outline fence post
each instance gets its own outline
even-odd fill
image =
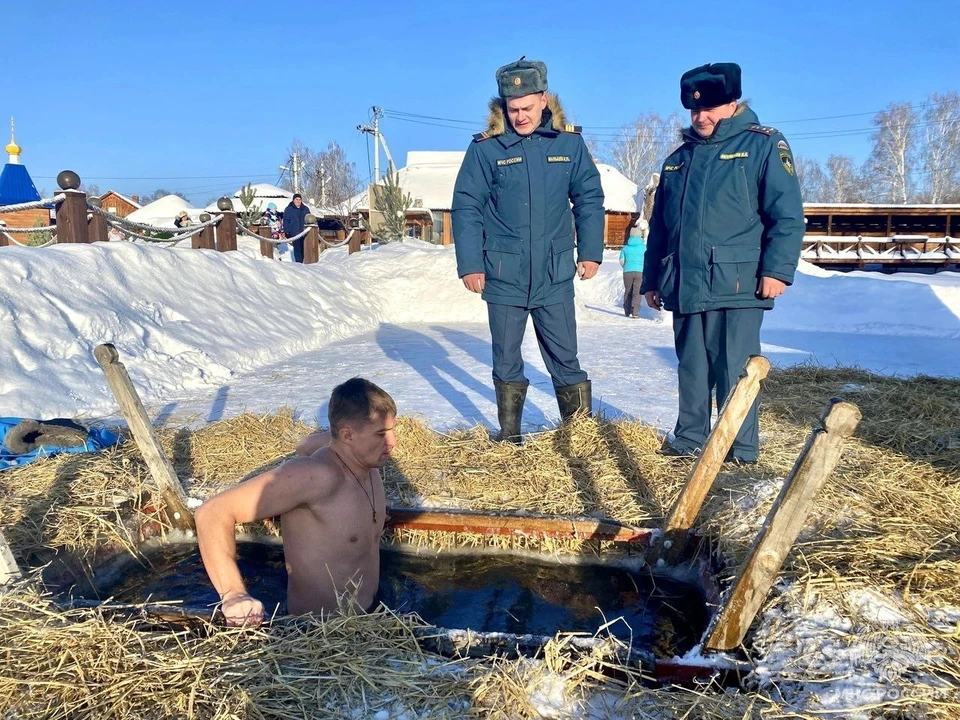
[[[352,255],[353,253],[361,251],[362,231],[354,229],[350,232],[348,244],[348,255]]]
[[[215,249],[214,232],[214,225],[203,227],[199,234],[191,237],[191,244],[193,249]],[[198,217],[201,223],[207,222],[212,219],[210,213],[203,213]]]
[[[97,242],[105,242],[109,241],[107,223],[105,218],[96,212],[93,212],[88,222],[88,242],[92,243]],[[88,202],[99,209],[102,205],[100,198],[92,197]]]
[[[216,250],[220,252],[234,251],[237,250],[237,214],[230,199],[226,197],[221,197],[217,202],[218,209],[222,212],[222,218],[217,227],[216,238]]]
[[[66,198],[57,205],[56,212],[56,227],[57,243],[88,243],[87,213],[86,194],[78,189],[81,183],[80,177],[73,171],[66,170],[59,173],[57,177],[57,182]]]
[[[309,231],[304,239],[304,243],[303,264],[310,264],[317,263],[319,259],[319,240],[318,219],[312,214],[308,214],[305,218],[305,223]]]
[[[261,239],[260,246],[261,255],[270,259],[274,259],[274,245]],[[270,238],[271,234],[270,225],[261,225],[257,226],[257,231],[260,236],[266,238]]]

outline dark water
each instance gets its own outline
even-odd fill
[[[418,554],[387,549],[381,551],[380,601],[399,613],[415,612],[429,623],[442,628],[550,636],[559,631],[593,633],[603,624],[621,617],[608,631],[638,647],[663,655],[684,652],[696,643],[706,626],[709,614],[699,588],[644,569],[638,573],[611,565],[563,565],[510,556],[486,554]],[[127,603],[179,600],[192,608],[212,608],[219,600],[206,575],[196,546],[166,547],[147,557],[154,568],[132,566],[118,584],[100,589],[100,596]],[[269,611],[284,612],[286,579],[281,546],[259,543],[239,543],[238,564],[251,594],[261,600]]]

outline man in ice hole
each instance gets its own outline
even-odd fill
[[[248,593],[236,561],[235,525],[279,516],[288,581],[286,606],[291,614],[319,613],[328,614],[338,611],[338,595],[356,590],[356,602],[367,611],[373,608],[379,581],[379,545],[386,513],[384,486],[378,468],[385,463],[396,444],[394,430],[397,405],[385,391],[363,378],[354,378],[334,388],[327,411],[331,431],[315,433],[302,439],[297,446],[298,457],[208,499],[195,513],[198,542],[205,569],[221,600],[221,610],[229,625],[258,625],[265,615],[262,603]]]

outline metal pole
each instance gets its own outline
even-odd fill
[[[293,179],[294,193],[300,193],[299,178],[299,154],[295,151],[293,154],[292,167],[293,165]]]
[[[379,148],[380,144],[379,121],[379,108],[373,107],[374,117],[375,156],[374,183],[379,182],[380,176],[380,166],[379,162],[380,152]]]

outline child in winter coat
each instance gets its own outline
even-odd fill
[[[645,238],[649,223],[641,216],[629,231],[629,235],[626,245],[622,248],[619,259],[623,270],[624,293],[623,304],[624,312],[627,317],[638,318],[641,305],[642,296],[640,289],[642,282],[643,261],[646,248]]]

